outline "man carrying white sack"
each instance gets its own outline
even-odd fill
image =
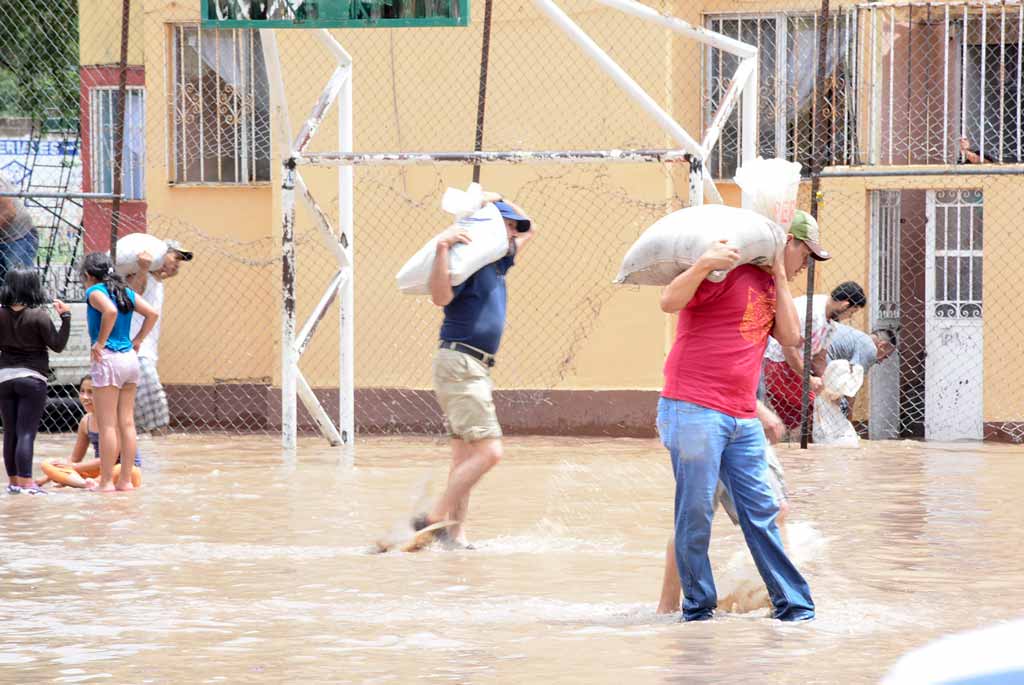
[[[451,436],[452,462],[446,489],[431,510],[414,518],[412,524],[415,531],[445,520],[457,521],[456,525],[438,531],[435,536],[452,547],[468,548],[463,525],[467,515],[471,490],[502,458],[502,431],[497,418],[492,396],[493,383],[490,376],[505,324],[507,296],[505,276],[535,233],[531,221],[521,209],[492,193],[486,193],[483,200],[493,202],[503,218],[508,239],[508,250],[505,256],[481,268],[460,284],[452,287],[449,269],[449,251],[458,243],[470,243],[472,238],[464,226],[454,225],[438,236],[429,284],[433,304],[444,308],[444,319],[440,331],[440,345],[434,360],[433,378],[436,397],[446,417]]]
[[[884,362],[895,349],[895,334],[887,329],[881,329],[869,334],[844,324],[836,323],[827,354],[828,361],[845,360],[862,368],[865,378],[874,364]],[[856,395],[840,402],[847,417],[852,416]]]
[[[156,325],[143,342],[138,351],[140,373],[134,413],[137,430],[145,432],[155,432],[169,425],[169,409],[165,391],[158,374],[158,344],[163,317],[162,310],[164,299],[164,280],[178,276],[182,262],[194,260],[193,252],[187,250],[177,241],[167,240],[167,251],[160,269],[150,272],[154,256],[144,251],[137,256],[137,270],[126,278],[129,286],[145,299],[161,316]],[[133,337],[142,324],[144,318],[137,314],[132,317],[131,332]]]
[[[675,557],[683,592],[682,619],[688,621],[711,619],[718,602],[708,554],[716,485],[720,479],[733,502],[741,530],[770,597],[775,618],[789,622],[814,618],[814,605],[807,583],[786,554],[776,521],[781,505],[770,484],[764,429],[758,419],[756,395],[762,359],[770,332],[785,345],[798,345],[801,338],[796,310],[787,283],[804,269],[808,256],[829,257],[815,239],[794,223],[770,268],[738,264],[740,251],[722,242],[712,246],[689,268],[674,278],[661,294],[661,311],[680,314],[676,340],[665,364],[665,384],[658,407],[658,433],[670,453],[675,481]],[[732,269],[720,284],[707,280],[712,271]]]

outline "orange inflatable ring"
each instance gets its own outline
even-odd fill
[[[75,470],[72,466],[64,464],[59,464],[49,461],[44,461],[41,466],[43,473],[52,481],[59,484],[71,487],[82,488],[86,487],[85,478]]]
[[[80,472],[74,469],[72,465],[58,464],[47,460],[40,466],[45,475],[55,482],[69,487],[86,488],[85,478],[98,478],[101,474],[98,466]],[[142,483],[142,473],[138,467],[133,466],[131,479],[134,487],[140,487]],[[113,478],[117,478],[120,472],[121,467],[118,463],[114,468]]]

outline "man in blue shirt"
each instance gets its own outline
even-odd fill
[[[879,329],[870,334],[837,322],[827,353],[827,362],[840,359],[862,367],[866,378],[873,365],[884,361],[895,351],[896,335],[888,329]],[[855,397],[839,401],[843,411],[848,417],[852,415]]]
[[[462,525],[466,518],[471,489],[502,457],[501,428],[498,422],[492,397],[493,384],[490,376],[505,324],[507,297],[505,274],[535,234],[530,220],[520,208],[494,194],[486,194],[485,199],[493,202],[503,217],[509,241],[509,250],[505,257],[483,267],[458,286],[452,286],[449,271],[449,251],[454,244],[471,242],[470,234],[456,224],[439,236],[429,284],[432,302],[444,308],[444,319],[440,333],[440,346],[434,361],[433,372],[435,393],[449,425],[453,458],[446,489],[430,511],[415,518],[412,526],[417,530],[444,520],[458,521],[456,525],[438,532],[437,537],[453,546],[468,547]]]

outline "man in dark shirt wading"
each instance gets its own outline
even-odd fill
[[[505,324],[507,299],[505,275],[534,234],[530,220],[521,209],[493,194],[487,194],[501,213],[508,233],[509,250],[506,256],[482,268],[460,285],[452,287],[448,268],[450,248],[455,244],[472,242],[470,235],[456,224],[438,237],[435,257],[429,283],[431,298],[435,305],[444,307],[444,320],[440,333],[440,344],[433,366],[434,389],[449,424],[453,457],[447,488],[430,511],[413,520],[416,531],[441,520],[456,520],[458,524],[438,533],[438,537],[453,546],[467,547],[463,523],[466,519],[471,489],[502,457],[501,427],[498,422],[492,397],[493,384],[490,376]]]

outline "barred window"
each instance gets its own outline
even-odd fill
[[[969,319],[982,317],[983,300],[983,195],[981,190],[946,190],[935,192],[934,209],[935,233],[933,254],[934,264],[934,316],[941,318]]]
[[[850,11],[832,15],[826,51],[825,80],[819,84],[817,77],[817,51],[818,17],[812,14],[713,15],[705,19],[709,29],[756,46],[758,50],[759,113],[758,118],[758,154],[765,157],[781,157],[802,163],[809,172],[813,151],[814,135],[812,123],[813,108],[823,95],[826,102],[822,132],[827,164],[851,164],[855,154],[855,88],[851,71],[856,61],[856,15]],[[740,58],[709,46],[705,51],[704,124],[709,124],[726,92]],[[739,160],[741,108],[740,103],[725,125],[710,160],[712,174],[717,178],[732,178]]]
[[[211,183],[244,184],[270,181],[269,91],[258,31],[242,29],[202,29],[194,25],[173,26],[172,56],[173,72],[173,183]]]
[[[979,155],[987,161],[1013,163],[1023,159],[1021,129],[1021,44],[1008,43],[967,44],[965,51],[967,59],[963,78],[966,94],[964,132],[969,141],[976,147]]]
[[[90,88],[89,95],[89,129],[91,152],[91,183],[93,192],[113,193],[114,163],[115,114],[119,92],[114,87]],[[127,89],[125,96],[125,113],[124,150],[122,166],[122,192],[125,198],[131,200],[142,200],[144,196],[145,139],[144,134],[145,106],[145,93],[143,88],[132,87]]]

